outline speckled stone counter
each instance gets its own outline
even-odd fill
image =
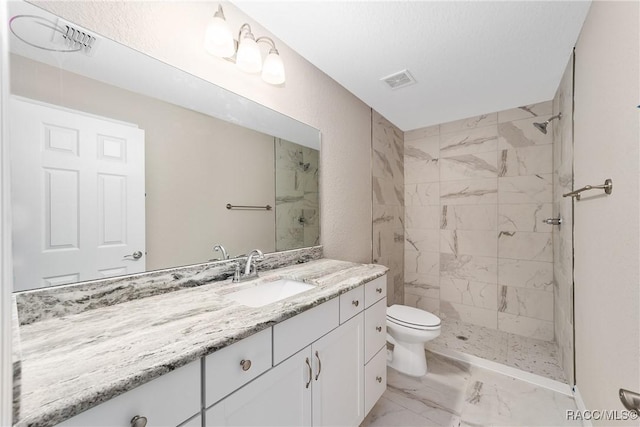
[[[302,264],[262,272],[259,279],[235,284],[228,279],[99,308],[22,325],[20,329],[22,368],[19,426],[51,426],[186,364],[333,298],[351,289],[385,274],[388,268],[377,265],[365,265],[326,259],[321,259]],[[227,294],[279,278],[291,278],[314,284],[315,288],[284,300],[258,308],[242,306],[226,298]]]

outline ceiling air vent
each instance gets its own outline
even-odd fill
[[[93,56],[94,53],[99,41],[99,39],[88,31],[82,28],[62,19],[58,19],[56,32],[54,30],[53,42],[62,46],[72,52],[74,51],[78,51],[88,56]]]
[[[407,69],[401,71],[380,79],[384,82],[392,89],[397,89],[414,84],[417,82]]]

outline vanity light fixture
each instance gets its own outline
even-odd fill
[[[231,31],[225,19],[221,4],[206,30],[205,39],[205,48],[208,53],[234,62],[243,71],[249,73],[261,73],[262,80],[273,85],[279,85],[285,83],[285,75],[284,64],[272,39],[264,36],[256,38],[253,33],[249,24],[245,22],[240,28],[238,34],[238,41],[234,40]],[[264,62],[258,44],[261,43],[269,44],[270,48]]]

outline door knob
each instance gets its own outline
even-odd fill
[[[136,260],[140,259],[143,255],[144,254],[140,251],[135,251],[134,253],[129,255],[125,255],[124,258],[132,258],[135,260]]]
[[[135,415],[132,419],[130,423],[131,427],[145,427],[147,423],[147,418],[143,416]]]

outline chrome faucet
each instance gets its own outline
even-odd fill
[[[264,254],[258,249],[253,249],[247,256],[247,261],[245,267],[244,276],[245,278],[252,277],[256,277],[258,276],[256,267],[253,264],[253,273],[251,272],[252,268],[252,262],[254,258],[258,260],[264,260]]]
[[[220,245],[216,245],[215,247],[214,245],[213,251],[220,251],[222,254],[222,260],[226,260],[229,259],[229,256],[224,246]]]

